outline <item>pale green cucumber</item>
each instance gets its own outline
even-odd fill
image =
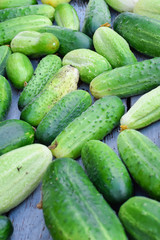
[[[22,6],[26,6],[30,5],[37,4],[37,0],[0,0],[0,9],[10,8]]]
[[[132,12],[136,3],[138,0],[105,0],[107,3],[109,5],[114,9],[119,12],[123,12],[130,11]]]

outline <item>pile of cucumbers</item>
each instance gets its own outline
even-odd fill
[[[25,200],[37,187],[42,180],[42,198],[37,207],[42,208],[46,225],[53,239],[58,240],[123,240],[131,239],[140,240],[160,240],[160,148],[138,130],[160,120],[160,4],[158,0],[151,1],[147,0],[89,0],[86,8],[85,17],[81,32],[79,18],[73,6],[69,4],[70,0],[42,0],[40,5],[36,0],[0,0],[0,7],[0,216],[0,240],[8,240],[14,231],[14,224],[5,214]],[[20,94],[17,106],[21,112],[20,119],[14,119],[6,120],[12,101],[12,91],[15,87]],[[119,156],[102,140],[117,127],[120,131],[117,140]],[[133,106],[126,113],[122,98],[143,94]],[[131,49],[146,55],[149,59],[139,62]],[[121,13],[117,16],[112,26],[109,6]],[[145,196],[135,196],[134,186],[136,182],[145,193]],[[89,91],[79,89],[80,80],[89,86]],[[39,60],[35,69],[32,64],[34,59]],[[83,168],[76,160],[81,156]]]

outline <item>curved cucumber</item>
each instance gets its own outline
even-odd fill
[[[72,0],[42,0],[40,1],[44,4],[48,4],[56,8],[59,4],[63,3],[67,3],[71,1]]]
[[[64,158],[62,159],[58,159],[49,165],[46,173],[43,179],[42,187],[43,205],[43,211],[46,224],[49,230],[52,237],[56,240],[62,239],[64,240],[73,239],[71,240],[94,239],[99,239],[118,240],[116,239],[126,240],[127,238],[121,224],[113,210],[109,206],[91,183],[88,178],[85,174],[81,166],[75,161],[69,158]]]
[[[92,101],[90,94],[88,92],[80,90],[77,90],[70,93],[65,96],[58,102],[55,105],[50,111],[43,119],[39,125],[36,131],[36,137],[38,141],[46,145],[49,145],[65,127],[83,112],[91,105]]]
[[[3,120],[10,106],[11,102],[12,95],[11,88],[8,81],[2,76],[0,76],[0,121]]]
[[[24,6],[28,5],[37,4],[37,1],[35,0],[1,0],[0,3],[0,9],[11,8],[15,7]]]
[[[6,68],[5,70],[6,66],[6,65],[8,58],[11,54],[11,52],[10,47],[6,46],[0,46],[0,75],[4,76],[5,74]]]
[[[10,220],[10,219],[5,216],[0,216],[0,240],[8,240],[11,235],[12,235],[13,231],[13,226]]]
[[[139,185],[147,192],[153,197],[159,200],[160,200],[160,190],[159,186],[160,178],[160,149],[150,140],[139,132],[135,130],[128,129],[120,133],[118,137],[118,149],[120,153],[120,155],[122,159],[126,165],[132,176]]]
[[[138,0],[105,0],[112,8],[119,12],[133,11],[135,5]]]
[[[83,145],[88,141],[93,139],[97,140],[101,140],[115,128],[119,123],[120,118],[124,113],[124,106],[122,102],[118,97],[114,96],[106,97],[101,99],[97,101],[77,118],[66,127],[56,138],[52,143],[50,147],[52,153],[56,158],[63,157],[70,157],[75,159],[80,156]]]

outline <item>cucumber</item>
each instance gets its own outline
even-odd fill
[[[160,171],[159,173],[160,165],[160,149],[149,139],[136,130],[128,129],[122,132],[121,132],[119,136],[118,137],[118,149],[120,153],[120,155],[127,167],[132,176],[135,180],[141,187],[143,189],[152,197],[156,199],[160,200],[160,190],[159,186],[160,178]]]
[[[69,158],[64,158],[62,159],[58,159],[50,164],[45,175],[43,179],[42,187],[43,207],[43,211],[46,224],[49,230],[52,237],[56,240],[62,239],[64,240],[73,239],[71,240],[94,239],[107,239],[118,240],[116,239],[126,240],[127,238],[124,231],[122,226],[119,220],[114,212],[103,198],[98,192],[89,180],[85,174],[81,166],[75,161]]]
[[[40,1],[44,4],[48,4],[56,8],[59,4],[63,3],[67,3],[71,1],[72,0],[42,0]]]
[[[84,24],[83,22],[82,32],[86,34],[87,35],[92,38],[96,30],[102,25],[106,23],[108,23],[110,26],[111,20],[111,15],[108,6],[105,1],[106,0],[89,0],[88,4],[86,8],[85,15]]]
[[[147,17],[141,16],[137,14],[131,13],[123,13],[119,15],[118,16],[114,22],[114,30],[120,34],[123,38],[125,38],[129,45],[138,51],[146,55],[154,57],[160,57],[160,21]]]
[[[2,22],[13,18],[25,16],[30,15],[42,15],[47,17],[52,21],[54,20],[54,16],[55,10],[52,6],[46,5],[29,5],[31,6],[26,6],[10,8],[5,9],[1,10],[0,11],[0,22]]]
[[[114,96],[108,96],[110,97],[105,97],[97,101],[77,118],[68,125],[56,138],[52,143],[50,147],[52,153],[56,158],[63,157],[70,157],[75,159],[80,156],[83,145],[88,141],[93,139],[97,140],[101,140],[115,128],[119,123],[120,118],[124,113],[124,106],[122,102],[118,97]]]
[[[112,8],[119,12],[133,11],[135,5],[138,0],[105,0]]]
[[[101,27],[97,29],[93,37],[93,42],[96,52],[98,52],[98,53],[106,58],[112,66],[114,68],[120,67],[125,65],[129,65],[137,62],[137,60],[133,53],[132,53],[128,44],[121,36],[111,29],[107,27]]]
[[[1,122],[4,118],[10,106],[11,102],[12,95],[11,88],[8,81],[4,77],[0,75],[0,120]]]
[[[0,240],[8,240],[11,235],[12,235],[13,231],[13,226],[10,220],[10,219],[5,216],[0,216]]]
[[[77,85],[79,78],[79,73],[77,69],[70,66],[65,66],[59,70],[52,78],[52,79],[45,87],[42,92],[39,93],[23,110],[20,117],[23,121],[24,120],[34,126],[38,126],[41,121],[44,117],[59,100],[68,93],[77,89]]]
[[[52,25],[52,22],[47,17],[39,15],[30,15],[32,16],[27,16],[19,17],[11,19],[5,21],[0,23],[0,45],[3,45],[7,43],[10,43],[13,38],[20,32],[29,30],[32,31],[36,31],[40,29],[41,27],[45,26]]]
[[[77,32],[80,28],[80,24],[78,16],[76,10],[71,5],[67,3],[65,3],[58,5],[56,8],[55,15],[55,19],[58,26],[68,28],[73,30],[77,30]]]
[[[11,55],[11,51],[9,46],[0,46],[0,75],[4,76],[6,71],[5,67],[6,69],[6,64],[9,56]]]
[[[53,34],[49,33],[41,33],[34,31],[26,31],[18,33],[11,41],[11,46],[12,52],[19,52],[24,54],[30,57],[31,58],[39,58],[46,55],[56,53],[59,48],[59,40]]]
[[[58,38],[60,42],[60,46],[59,51],[60,55],[64,56],[69,52],[76,49],[81,49],[83,48],[88,49],[92,49],[93,47],[93,42],[91,38],[81,32],[74,30],[69,29],[60,27],[58,26],[51,26],[47,27],[44,27],[39,30],[39,32],[49,32],[53,34]]]
[[[91,105],[92,101],[90,94],[87,92],[82,90],[78,90],[70,93],[65,96],[58,102],[55,105],[50,111],[43,119],[39,125],[36,132],[36,137],[38,141],[46,145],[49,145],[65,127],[77,117],[81,115],[82,111],[83,112]]]
[[[96,140],[89,141],[83,146],[81,154],[83,163],[89,178],[96,187],[99,192],[103,194],[104,198],[113,206],[118,205],[124,202],[132,196],[133,191],[132,182],[128,173],[125,167],[121,161],[112,149],[106,144]]]
[[[61,67],[61,60],[58,56],[54,55],[48,55],[41,60],[36,69],[31,79],[21,94],[18,102],[18,106],[20,110],[21,110],[33,100],[43,89],[47,83],[51,81],[54,75]]]
[[[0,3],[0,9],[11,8],[22,6],[37,4],[37,1],[35,0],[1,0]]]
[[[155,59],[147,60],[130,65],[119,68],[106,72],[103,73],[94,79],[93,80],[90,85],[90,90],[93,96],[97,98],[102,98],[100,97],[111,95],[115,95],[123,98],[140,94],[147,92],[152,89],[160,85],[160,58],[153,58]]]
[[[29,59],[28,57],[21,53],[14,53],[9,56],[7,61],[6,70],[8,78],[12,84],[13,84],[15,88],[19,89],[23,89],[25,84],[25,83],[29,82],[33,74],[34,70],[32,64]]]
[[[42,177],[52,160],[52,155],[50,151],[47,147],[40,144],[30,144],[32,145],[25,146],[11,151],[5,154],[0,157],[0,200],[1,204],[0,205],[0,214],[7,212],[19,204],[31,194],[40,182]]]
[[[23,121],[15,119],[10,119],[12,120],[8,120],[1,122],[0,123],[0,137],[1,135],[0,142],[0,155],[1,155],[17,148],[27,145],[32,144],[34,141],[34,129],[27,123]]]
[[[160,220],[159,222],[160,216],[160,203],[154,200],[144,197],[135,197],[131,198],[125,203],[121,206],[119,213],[119,217],[124,226],[126,230],[132,238],[134,240],[159,240],[160,232]]]
[[[145,127],[156,121],[160,120],[160,87],[158,87],[156,88],[142,96],[129,110],[126,114],[122,116],[121,121],[121,129],[123,130],[129,128],[133,129],[137,129]]]

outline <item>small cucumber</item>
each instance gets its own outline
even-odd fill
[[[4,118],[9,108],[11,103],[12,93],[11,88],[9,82],[5,79],[6,78],[0,75],[0,120],[1,122]]]
[[[118,137],[118,148],[121,157],[135,181],[152,197],[156,199],[160,200],[160,190],[159,186],[160,178],[160,149],[150,140],[139,132],[135,130],[128,129],[122,132],[121,132],[119,136]]]
[[[38,185],[41,181],[42,177],[52,160],[52,155],[50,151],[47,147],[40,144],[30,144],[32,145],[25,146],[11,151],[5,154],[0,157],[0,204],[0,214],[7,212],[18,205],[30,195]]]
[[[40,1],[44,4],[48,4],[56,8],[59,4],[63,3],[67,3],[71,1],[72,0],[42,0]]]
[[[37,4],[37,1],[35,0],[1,0],[0,3],[0,9],[11,8],[23,6]]]
[[[82,111],[83,112],[91,105],[92,101],[90,94],[88,92],[81,90],[77,90],[70,93],[65,96],[58,102],[55,105],[50,111],[43,119],[39,125],[36,132],[36,137],[38,141],[46,145],[49,145],[65,127],[77,117],[81,115]]]
[[[8,78],[12,84],[13,84],[15,88],[19,89],[23,89],[25,85],[25,83],[29,82],[33,74],[34,70],[32,65],[28,57],[21,53],[14,53],[9,56],[7,61],[6,70]]]
[[[34,141],[34,129],[27,123],[23,121],[15,119],[10,119],[12,120],[8,120],[1,122],[0,123],[0,155],[1,155],[17,148],[27,145],[32,144]]]
[[[18,106],[20,110],[21,110],[33,100],[43,89],[47,83],[51,81],[54,75],[61,67],[61,60],[58,56],[54,55],[48,55],[41,60],[36,69],[31,79],[21,94],[18,102]]]
[[[138,0],[105,0],[112,8],[119,12],[124,12],[133,11],[135,5]]]
[[[56,240],[67,240],[71,239],[74,240],[85,240],[89,239],[96,240],[127,240],[124,230],[118,218],[114,212],[89,180],[81,166],[75,161],[69,158],[64,158],[62,159],[58,159],[50,164],[44,177],[42,185],[43,208],[44,218],[51,235]]]
[[[77,118],[68,125],[56,138],[52,143],[50,147],[52,153],[56,158],[63,157],[70,157],[75,159],[80,156],[83,145],[88,141],[93,139],[97,140],[101,140],[115,128],[119,123],[121,117],[124,113],[124,106],[122,102],[118,97],[114,96],[108,96],[110,97],[105,97],[97,101]]]
[[[13,231],[13,226],[10,220],[10,219],[5,216],[0,216],[0,240],[8,240],[11,235],[12,235]]]
[[[75,67],[79,70],[80,75],[80,79],[84,82],[89,83],[97,76],[104,72],[104,71],[111,70],[112,68],[110,64],[104,57],[93,51],[88,49],[78,49],[70,52],[63,58],[63,65],[71,65]]]
[[[0,46],[0,75],[4,76],[6,71],[6,65],[8,58],[11,54],[11,51],[9,46]]]
[[[77,69],[70,66],[64,66],[53,76],[51,81],[46,85],[42,92],[41,92],[33,99],[31,103],[30,103],[25,107],[21,113],[21,119],[24,120],[34,126],[38,126],[41,121],[44,117],[59,100],[68,93],[77,89],[77,86],[79,78],[79,73]]]

